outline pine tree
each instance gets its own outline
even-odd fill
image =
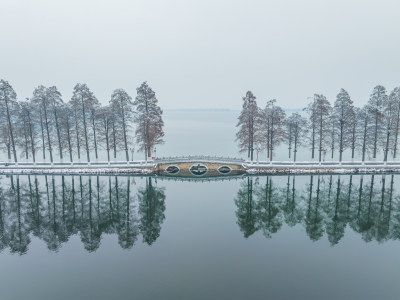
[[[164,143],[163,138],[164,135],[163,128],[164,123],[162,117],[162,110],[158,105],[158,101],[153,90],[148,86],[147,82],[143,82],[141,86],[137,88],[137,95],[133,104],[136,109],[136,113],[134,117],[134,121],[136,124],[136,140],[139,146],[139,150],[144,150],[146,159],[151,156],[151,151],[155,145]]]

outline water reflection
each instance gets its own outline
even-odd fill
[[[398,240],[400,236],[400,195],[394,192],[395,175],[343,176],[319,176],[299,177],[292,176],[282,177],[250,178],[243,181],[235,199],[237,222],[243,234],[246,238],[258,231],[262,231],[263,235],[268,238],[279,231],[284,223],[291,227],[299,224],[303,226],[309,238],[313,241],[320,240],[325,234],[332,246],[338,244],[344,235],[347,226],[361,235],[362,239],[367,242],[374,241],[383,242],[387,240]],[[296,178],[309,181],[304,185],[296,184]],[[281,183],[286,178],[285,185],[275,185],[274,181]]]
[[[99,248],[103,234],[117,235],[120,248],[130,249],[140,237],[144,243],[152,246],[160,236],[161,228],[165,218],[166,200],[165,188],[157,186],[155,178],[147,177],[137,186],[134,177],[102,176],[20,176],[0,177],[0,252],[6,248],[12,253],[25,254],[28,250],[32,237],[36,237],[45,242],[50,251],[56,251],[74,235],[79,236],[84,248],[91,253]],[[316,175],[312,176],[270,176],[237,178],[233,183],[238,189],[234,202],[236,211],[237,224],[246,239],[259,231],[266,237],[270,238],[284,227],[302,226],[308,237],[313,241],[317,241],[325,236],[333,246],[339,243],[344,236],[346,228],[359,233],[364,241],[377,241],[398,240],[400,236],[400,195],[395,190],[397,175],[357,175],[343,176]],[[208,183],[204,181],[199,188],[204,189]],[[180,185],[184,194],[183,183],[171,183]],[[197,194],[190,187],[190,192],[192,196]],[[232,185],[232,183],[220,182],[220,184]],[[225,197],[224,193],[215,197]]]
[[[31,233],[45,242],[50,250],[56,251],[72,236],[78,234],[86,250],[90,252],[99,249],[102,234],[118,234],[118,244],[123,248],[131,248],[141,233],[144,242],[150,245],[159,237],[162,223],[164,219],[165,201],[164,189],[155,186],[153,178],[146,178],[145,186],[138,188],[135,194],[130,190],[135,183],[133,178],[109,177],[55,176],[11,176],[7,178],[2,178],[0,186],[0,251],[9,248],[11,253],[25,254],[28,250]]]

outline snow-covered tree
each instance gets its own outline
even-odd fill
[[[47,149],[50,155],[50,161],[53,162],[52,143],[52,128],[51,123],[50,110],[52,106],[51,99],[48,94],[47,88],[41,84],[34,90],[32,100],[34,104],[37,108],[41,117],[42,134],[43,144],[43,152],[45,152],[45,141],[44,130],[46,131],[47,141]]]
[[[32,156],[33,162],[36,162],[36,156],[38,140],[38,125],[33,115],[34,113],[33,106],[31,102],[30,103],[28,98],[27,101],[22,101],[18,103],[17,124],[16,125],[18,135],[17,140],[17,144],[22,148],[25,155],[26,159],[28,159],[30,153]]]
[[[331,128],[331,124],[330,119],[332,108],[328,100],[323,95],[315,94],[314,97],[314,101],[310,103],[306,110],[309,114],[311,130],[311,134],[310,141],[312,152],[312,158],[314,158],[314,150],[318,142],[319,161],[322,161],[322,154],[327,152],[326,146],[329,142]]]
[[[366,155],[373,153],[374,145],[373,140],[374,142],[374,133],[373,128],[371,125],[373,122],[373,116],[370,109],[367,105],[357,111],[356,117],[357,121],[357,132],[356,145],[356,149],[358,149],[362,156],[362,161],[365,161]]]
[[[6,125],[3,124],[4,128],[6,128],[7,135],[9,135],[10,139],[15,162],[18,163],[17,157],[15,140],[13,126],[13,119],[12,112],[16,105],[16,94],[14,90],[10,84],[1,78],[0,83],[0,108],[3,120],[5,121]]]
[[[47,101],[50,105],[52,113],[52,117],[51,119],[52,123],[56,130],[57,141],[58,141],[59,154],[61,161],[63,158],[63,141],[61,138],[61,130],[59,121],[59,117],[60,113],[59,111],[63,104],[63,101],[61,97],[61,94],[55,86],[53,86],[46,89],[46,93]]]
[[[346,90],[341,89],[337,96],[333,109],[333,119],[334,125],[333,131],[337,136],[336,140],[338,141],[339,151],[339,161],[342,161],[343,154],[344,150],[351,147],[351,141],[354,133],[353,128],[354,119],[355,119],[353,102],[350,97]]]
[[[107,153],[107,161],[110,162],[110,151],[112,147],[111,144],[113,136],[112,135],[112,128],[114,117],[112,109],[109,105],[105,107],[101,107],[101,108],[97,110],[98,128],[98,133],[100,144],[103,145]]]
[[[288,117],[286,121],[286,133],[288,144],[289,154],[289,158],[291,158],[291,152],[293,148],[293,160],[296,161],[297,157],[298,148],[303,145],[305,141],[307,132],[308,131],[307,126],[307,120],[298,113],[294,113]]]
[[[374,133],[373,146],[373,158],[376,158],[378,149],[379,142],[382,137],[383,129],[384,105],[387,100],[386,90],[383,86],[379,85],[374,88],[374,89],[370,97],[368,104],[369,108],[374,120],[371,124]]]
[[[153,90],[148,86],[147,82],[143,82],[140,87],[137,88],[137,95],[133,104],[136,109],[136,113],[134,117],[134,121],[136,125],[136,140],[139,146],[139,150],[144,150],[146,159],[151,156],[151,151],[155,145],[164,143],[163,138],[164,135],[163,128],[164,123],[162,117],[162,110],[158,105],[158,101]]]
[[[112,92],[110,103],[112,107],[115,114],[115,118],[122,122],[122,132],[124,148],[126,156],[126,160],[129,161],[128,146],[128,138],[130,123],[132,119],[133,109],[133,105],[132,98],[128,95],[126,91],[122,89],[117,89]]]
[[[395,159],[397,155],[398,145],[398,141],[400,129],[400,87],[396,87],[389,95],[391,106],[393,106],[394,110],[394,117],[392,123],[392,145],[391,147],[393,151],[393,158]]]
[[[393,91],[389,96],[384,98],[383,107],[383,133],[381,141],[381,145],[384,150],[384,161],[386,162],[388,159],[388,155],[392,145],[395,143],[393,141],[394,135],[393,135],[397,120],[398,114],[398,108],[399,106],[397,97],[395,92]]]
[[[239,152],[248,152],[248,157],[253,162],[253,156],[254,148],[261,143],[262,135],[262,113],[257,105],[256,98],[251,91],[248,91],[243,99],[243,103],[242,110],[238,118],[238,122],[236,126],[239,127],[239,131],[236,134],[236,140],[239,144]]]
[[[99,105],[99,103],[97,99],[87,86],[86,84],[77,83],[74,88],[73,95],[70,102],[74,113],[76,132],[77,137],[78,157],[80,157],[80,146],[81,140],[80,136],[83,131],[83,135],[87,157],[87,161],[90,162],[90,158],[91,140],[89,134],[89,121]],[[95,133],[95,125],[92,121],[93,142],[96,153],[96,159],[97,157],[97,143]]]
[[[285,119],[286,115],[284,111],[281,107],[275,105],[276,99],[268,101],[266,107],[262,113],[262,128],[264,140],[263,142],[266,146],[267,150],[267,156],[272,162],[273,154],[273,150],[277,147],[284,141],[285,137]]]

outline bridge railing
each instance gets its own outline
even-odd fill
[[[165,157],[161,157],[156,159],[155,162],[159,163],[162,162],[182,162],[189,161],[187,162],[196,161],[206,161],[210,162],[214,161],[219,162],[230,162],[239,163],[243,163],[246,161],[243,159],[234,157],[234,158],[230,157],[216,156],[192,155],[194,156],[185,156]]]

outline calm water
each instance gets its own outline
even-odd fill
[[[397,282],[400,275],[400,187],[400,175],[330,176],[290,176],[248,177],[219,181],[177,181],[158,178],[111,176],[21,176],[0,176],[0,299],[225,299],[399,299],[400,289]],[[213,112],[178,112],[170,111],[165,113],[166,144],[156,148],[158,156],[206,154],[229,156],[238,156],[235,140],[237,112],[229,111]],[[276,151],[276,159],[287,159],[286,146]],[[309,153],[303,150],[298,159],[309,159]],[[134,159],[142,159],[142,153],[135,153]]]
[[[213,181],[176,181],[158,178],[111,176],[20,176],[0,177],[0,299],[268,299],[398,299],[400,268],[400,204],[399,175],[330,176],[287,176],[245,177],[233,180]]]

